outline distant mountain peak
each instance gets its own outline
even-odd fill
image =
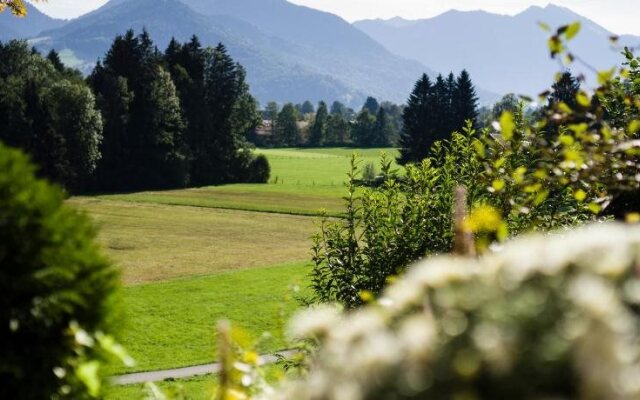
[[[417,23],[417,21],[416,20],[412,20],[406,19],[398,16],[385,20],[385,23],[390,26],[397,27],[405,27],[413,25]]]

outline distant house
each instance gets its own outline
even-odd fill
[[[256,135],[259,136],[269,136],[273,135],[273,125],[271,120],[267,120],[263,119],[261,123],[256,129]]]

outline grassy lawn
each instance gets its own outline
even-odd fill
[[[316,232],[315,218],[289,215],[213,209],[115,201],[86,198],[73,198],[69,203],[88,212],[100,227],[99,239],[110,257],[122,268],[125,284],[130,284],[164,280],[190,276],[205,275],[227,270],[258,267],[305,260],[310,258],[310,236]]]
[[[123,301],[125,316],[120,336],[120,340],[137,363],[135,367],[129,368],[112,365],[109,369],[109,374],[176,368],[213,362],[216,357],[215,327],[218,320],[227,319],[256,339],[260,339],[265,332],[269,334],[259,346],[258,351],[268,353],[286,348],[283,332],[286,322],[298,307],[293,288],[297,286],[304,291],[307,285],[307,277],[310,267],[301,263],[216,274],[209,276],[138,285],[124,288]]]
[[[320,149],[261,149],[256,151],[267,156],[271,165],[271,178],[269,184],[241,184],[180,190],[145,192],[130,194],[99,196],[102,198],[122,201],[143,202],[171,205],[185,205],[214,208],[233,209],[306,215],[317,215],[320,209],[325,209],[330,215],[339,215],[344,209],[341,197],[345,194],[344,184],[349,166],[351,153],[356,152],[361,155],[361,165],[368,163],[378,165],[381,152],[383,151],[394,157],[398,154],[396,149],[377,149],[325,148]]]
[[[177,393],[183,396],[182,398],[192,400],[210,400],[215,390],[216,385],[215,380],[215,376],[208,375],[206,376],[201,376],[188,379],[183,379],[170,382],[160,382],[155,384],[166,394],[173,393]],[[106,389],[104,396],[105,400],[145,400],[149,399],[149,393],[144,383],[135,385],[121,386],[112,386]]]

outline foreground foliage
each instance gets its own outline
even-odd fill
[[[626,48],[625,64],[619,69],[599,73],[600,85],[593,95],[579,90],[570,74],[559,74],[547,107],[541,110],[537,119],[526,118],[523,102],[503,112],[490,130],[475,131],[470,122],[462,133],[453,132],[450,139],[437,142],[429,148],[430,155],[417,164],[409,164],[403,176],[392,171],[386,158],[382,159],[381,184],[358,195],[356,190],[359,168],[353,160],[346,202],[346,219],[342,221],[325,220],[318,235],[314,239],[314,255],[313,288],[318,302],[336,301],[348,307],[355,307],[380,293],[384,286],[413,262],[423,257],[452,252],[455,228],[476,236],[476,250],[481,252],[511,236],[530,231],[544,231],[571,226],[600,217],[623,217],[640,209],[640,119],[639,60]],[[471,217],[456,228],[453,220],[454,192],[458,186],[466,188],[467,196],[461,207],[470,209]],[[564,43],[572,37],[565,26],[558,30],[553,39]],[[430,87],[425,80],[420,86]],[[549,93],[543,93],[542,98],[546,100]]]
[[[0,393],[2,398],[38,399],[55,397],[75,399],[98,395],[100,390],[99,367],[99,356],[109,350],[122,355],[122,351],[106,333],[113,327],[114,296],[118,285],[118,274],[100,253],[93,241],[95,234],[94,227],[86,217],[63,206],[63,196],[61,191],[34,177],[34,168],[21,153],[0,145],[0,293]]]
[[[437,258],[416,266],[397,282],[391,285],[380,300],[354,313],[344,314],[324,308],[304,314],[293,322],[296,337],[317,340],[319,346],[308,377],[286,384],[283,390],[266,399],[390,399],[466,398],[471,399],[525,398],[637,399],[640,395],[640,319],[637,312],[640,301],[640,282],[636,270],[640,262],[640,227],[604,224],[587,227],[574,232],[522,238],[506,245],[504,249],[478,259]]]

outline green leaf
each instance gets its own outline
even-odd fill
[[[550,32],[551,30],[550,26],[547,24],[543,22],[538,22],[538,26],[543,30],[547,32]]]
[[[80,364],[76,370],[76,375],[79,380],[86,386],[88,391],[91,396],[96,397],[100,394],[101,382],[99,377],[98,372],[100,366],[100,362],[95,360]]]
[[[576,99],[579,105],[583,107],[588,107],[592,104],[588,96],[585,92],[581,91],[579,91],[576,96]]]
[[[498,192],[504,189],[505,185],[506,185],[504,180],[500,179],[499,179],[492,181],[492,188],[497,192]]]
[[[586,199],[587,195],[587,194],[584,190],[580,189],[579,189],[574,192],[574,197],[577,201],[582,202]]]
[[[597,77],[598,75],[598,81],[600,85],[604,85],[612,79],[615,73],[616,68],[615,67],[611,68],[613,69],[598,71]]]
[[[595,203],[591,203],[588,205],[588,209],[594,214],[598,214],[601,212],[602,208],[599,204]]]
[[[566,146],[570,146],[574,144],[575,142],[574,138],[572,136],[568,135],[560,135],[559,140],[562,144]]]
[[[548,45],[552,58],[555,58],[556,55],[562,52],[564,48],[562,42],[557,36],[554,36],[549,39],[548,44]]]
[[[548,197],[549,195],[549,191],[547,190],[543,190],[539,192],[538,192],[534,200],[534,205],[538,206],[539,205],[545,201]]]
[[[640,130],[640,120],[634,120],[630,122],[628,128],[628,133],[633,134]]]
[[[512,140],[515,128],[514,115],[510,112],[506,111],[501,114],[500,120],[500,124],[502,137],[507,141]]]
[[[567,40],[572,40],[579,32],[581,28],[581,26],[580,22],[575,22],[570,25],[567,28],[565,32],[565,36]]]

